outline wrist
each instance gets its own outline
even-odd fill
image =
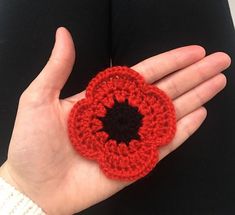
[[[22,187],[23,186],[21,186],[16,182],[12,176],[12,175],[9,170],[9,168],[6,160],[3,165],[0,168],[0,177],[7,183],[13,187],[20,192],[26,195],[27,195],[27,194]]]
[[[7,160],[0,168],[0,177],[4,179],[4,181],[5,181],[10,185],[14,187],[21,192],[22,192],[20,188],[18,186],[14,181],[8,171],[7,166]]]
[[[27,196],[20,191],[20,190],[16,188],[15,184],[9,177],[9,176],[5,170],[5,168],[3,165],[0,169],[0,214],[8,214],[17,215],[24,214],[28,215],[32,214],[45,215],[45,214],[41,208]]]
[[[45,183],[44,182],[39,184],[34,182],[31,180],[20,177],[7,161],[0,167],[0,177],[4,179],[8,184],[14,187],[20,192],[26,196],[30,199],[47,214],[53,215],[56,214],[62,214],[60,215],[67,214],[71,214],[66,212],[68,210],[65,208],[51,197],[52,191],[47,187],[51,186]]]

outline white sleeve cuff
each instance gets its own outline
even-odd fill
[[[41,208],[37,206],[34,202],[14,188],[14,187],[7,183],[4,179],[0,177],[0,214],[9,215],[46,215],[42,210]]]

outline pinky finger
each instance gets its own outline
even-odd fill
[[[205,108],[203,107],[201,107],[182,118],[177,122],[177,130],[174,138],[172,142],[167,145],[160,148],[159,151],[159,157],[160,161],[162,159],[177,148],[191,136],[201,125],[205,119],[207,114],[207,112]]]

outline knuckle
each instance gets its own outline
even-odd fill
[[[186,126],[185,127],[185,131],[187,140],[193,133],[193,131],[189,125],[188,125]]]
[[[156,65],[156,60],[153,59],[155,58],[150,58],[145,60],[140,63],[139,64],[140,69],[141,73],[145,78],[148,83],[152,83],[157,80],[156,79],[156,78],[160,72],[159,66],[158,68]]]
[[[32,92],[30,92],[26,90],[21,94],[19,101],[19,103],[24,104],[39,104],[40,102],[40,95],[39,97],[38,93]]]
[[[70,62],[72,60],[68,58],[63,57],[65,58],[60,58],[53,56],[51,56],[49,60],[49,64],[50,63],[55,67],[65,67],[71,64]]]
[[[174,143],[170,144],[169,143],[168,154],[172,153],[175,149],[176,147]]]
[[[206,101],[202,93],[201,93],[197,90],[195,90],[195,97],[198,104],[198,106],[199,106],[203,105]]]
[[[182,61],[178,54],[179,53],[173,52],[172,53],[171,57],[172,59],[172,63],[173,63],[175,68],[180,68],[181,67]]]
[[[170,91],[172,95],[170,95],[174,98],[175,98],[181,94],[181,90],[180,92],[179,87],[177,83],[173,80],[172,80],[168,82],[169,86],[168,85],[169,91],[169,93]]]

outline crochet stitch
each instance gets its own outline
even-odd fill
[[[166,145],[173,139],[176,131],[176,119],[174,107],[170,98],[161,90],[155,86],[146,83],[143,77],[137,72],[132,69],[125,66],[115,66],[98,73],[89,83],[86,89],[86,97],[75,104],[70,112],[68,120],[68,133],[72,144],[76,151],[83,156],[89,159],[96,160],[107,177],[114,179],[133,181],[145,176],[153,169],[159,160],[158,153],[159,147]]]

